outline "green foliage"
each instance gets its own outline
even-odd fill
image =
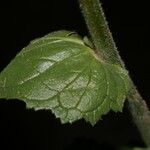
[[[62,123],[73,122],[82,118],[94,125],[102,116],[112,110],[116,112],[121,111],[127,94],[129,90],[129,82],[128,73],[124,69],[117,65],[107,63],[94,53],[96,52],[86,45],[78,35],[72,32],[66,31],[57,31],[59,32],[54,32],[33,41],[18,54],[15,58],[0,74],[0,98],[13,99],[19,99],[24,101],[28,108],[34,108],[35,110],[44,109],[52,110],[56,117],[60,118]]]

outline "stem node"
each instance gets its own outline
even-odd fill
[[[104,14],[103,10],[99,2],[99,0],[79,0],[80,7],[86,22],[88,29],[97,52],[100,53],[100,54],[105,62],[110,62],[108,63],[115,64],[120,65],[120,66],[125,68],[124,64],[121,58],[120,57],[113,39],[108,27]],[[131,86],[133,87],[129,94],[128,98],[129,106],[129,110],[132,115],[134,123],[136,124],[146,145],[150,147],[150,111],[149,111],[145,101],[142,98],[136,89],[131,79]]]

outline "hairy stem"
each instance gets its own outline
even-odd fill
[[[139,130],[143,139],[143,140],[148,147],[150,147],[150,112],[145,101],[144,101],[139,93],[133,84],[132,83],[133,87],[129,94],[128,98],[129,108],[128,106],[130,113],[131,111],[131,115],[132,113],[134,123],[135,123]]]
[[[88,29],[97,53],[99,53],[101,58],[108,62],[113,64],[117,64],[123,67],[125,67],[123,62],[119,55],[111,34],[108,27],[104,14],[103,10],[100,4],[99,0],[79,0],[80,7],[86,22]],[[129,94],[128,99],[129,107],[128,107],[130,112],[131,112],[133,119],[134,122],[138,128],[144,141],[147,146],[150,146],[150,113],[146,104],[136,89],[132,81],[131,79],[131,81],[132,89]]]
[[[100,5],[99,0],[79,0],[81,9],[87,25],[90,34],[93,41],[93,43],[97,51],[98,52],[99,52],[101,56],[105,61],[116,64],[123,65],[123,63],[121,60],[114,42],[112,36],[110,32],[101,6]]]

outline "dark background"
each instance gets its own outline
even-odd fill
[[[14,149],[28,150],[32,149],[47,150],[63,150],[78,149],[80,148],[88,150],[109,149],[113,150],[116,147],[120,147],[128,144],[129,146],[136,145],[143,146],[143,143],[137,130],[135,125],[132,123],[130,114],[125,107],[123,113],[115,113],[111,112],[106,116],[103,117],[103,121],[99,121],[94,127],[82,120],[70,125],[69,124],[61,125],[59,120],[54,117],[49,111],[43,111],[26,110],[25,103],[17,100],[12,101],[0,100],[0,149],[5,150]],[[14,57],[19,51],[29,43],[29,41],[53,31],[63,29],[72,30],[76,31],[83,36],[87,34],[87,30],[83,19],[79,11],[77,0],[19,0],[21,1],[14,0],[6,1],[0,3],[0,33],[1,37],[0,46],[0,69],[2,70]],[[149,70],[150,60],[149,36],[150,32],[149,24],[150,16],[150,11],[148,1],[126,0],[102,0],[103,6],[115,41],[122,57],[133,79],[142,95],[150,106],[149,96],[150,74]]]

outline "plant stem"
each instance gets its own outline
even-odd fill
[[[133,84],[132,85],[133,87],[129,94],[128,99],[129,106],[128,108],[130,112],[132,115],[134,123],[135,123],[139,130],[143,139],[143,140],[148,147],[150,147],[150,112],[145,101],[146,100],[143,100],[141,96]]]
[[[116,46],[114,42],[105,18],[103,10],[100,4],[99,0],[79,0],[79,3],[88,28],[90,34],[97,53],[99,53],[100,57],[105,60],[105,61],[113,64],[117,64],[125,68],[124,64],[121,58],[118,53]],[[146,104],[138,92],[131,79],[131,83],[132,89],[129,94],[128,99],[129,106],[129,110],[132,115],[134,123],[135,123],[139,130],[144,141],[147,146],[150,146],[150,113]]]
[[[99,51],[100,55],[105,61],[116,64],[123,65],[123,63],[121,60],[114,42],[108,27],[102,8],[100,5],[99,0],[79,0],[81,9],[86,22],[88,28],[95,47],[98,53]]]

